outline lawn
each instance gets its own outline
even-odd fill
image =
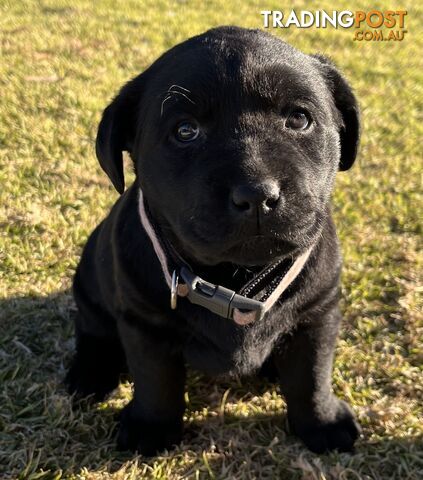
[[[345,318],[334,370],[334,391],[352,404],[364,430],[354,455],[333,453],[319,457],[308,452],[285,428],[285,404],[276,386],[255,381],[217,380],[191,372],[187,388],[186,436],[180,448],[151,459],[115,451],[116,412],[131,398],[131,384],[125,383],[106,402],[73,408],[61,382],[73,351],[73,317],[76,311],[69,289],[82,247],[94,226],[102,219],[118,196],[95,159],[94,146],[97,125],[102,111],[121,84],[147,67],[159,54],[181,40],[218,24],[235,24],[251,27],[262,27],[261,9],[373,9],[375,3],[316,3],[267,1],[111,1],[0,1],[0,415],[0,479],[10,479],[276,479],[333,480],[380,479],[417,480],[423,478],[422,365],[421,267],[422,171],[422,12],[415,1],[406,18],[407,34],[403,42],[354,42],[352,29],[276,29],[272,31],[306,52],[329,54],[353,84],[362,108],[363,130],[359,159],[351,171],[339,174],[333,204],[345,261],[342,286],[342,308]],[[394,2],[385,6],[394,9],[402,7]]]

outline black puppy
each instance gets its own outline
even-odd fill
[[[266,360],[277,368],[281,390],[286,398],[290,428],[312,451],[351,450],[360,430],[349,407],[331,392],[331,374],[334,349],[341,319],[337,304],[341,260],[329,202],[337,169],[348,170],[355,160],[360,133],[357,102],[347,82],[326,58],[303,54],[275,37],[258,30],[224,27],[210,30],[169,50],[143,73],[125,85],[103,115],[98,131],[96,151],[100,164],[122,196],[88,240],[75,276],[74,293],[79,312],[76,322],[76,355],[67,377],[69,390],[83,396],[93,394],[98,400],[114,388],[127,365],[135,383],[134,398],[123,412],[117,444],[149,455],[178,443],[182,435],[186,363],[205,372],[248,374],[258,370]],[[136,181],[124,194],[122,151],[128,151],[135,165]]]

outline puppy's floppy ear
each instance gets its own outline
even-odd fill
[[[142,74],[125,85],[111,103],[104,111],[98,129],[96,141],[96,154],[100,164],[111,180],[114,186],[119,193],[123,193],[125,185],[124,182],[123,161],[122,152],[127,151],[131,153],[135,138],[136,132],[136,127],[143,83]]]
[[[341,115],[343,123],[340,130],[341,154],[339,169],[343,171],[349,169],[353,164],[356,158],[358,149],[360,133],[360,124],[358,103],[354,94],[348,83],[329,59],[321,55],[312,55],[312,57],[319,61],[319,66],[322,71],[327,84],[332,93],[335,104]]]

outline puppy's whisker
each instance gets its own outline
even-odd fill
[[[191,99],[185,94],[183,92],[175,91],[174,90],[167,93],[172,94],[180,95],[186,99],[191,103],[195,105],[195,102]]]
[[[174,88],[178,88],[185,91],[189,93],[191,93],[191,91],[179,85],[175,84],[174,84],[169,87],[168,92],[169,92]]]
[[[171,94],[167,94],[167,95],[164,99],[161,104],[160,117],[162,117],[163,113],[164,106],[165,102],[171,98],[172,96]]]
[[[186,89],[185,88],[178,85],[173,85],[166,91],[165,96],[161,104],[160,117],[164,116],[163,115],[164,109],[164,105],[167,100],[171,99],[173,95],[179,95],[183,97],[192,104],[195,105],[196,103],[185,93],[183,92],[191,93],[190,90]],[[184,92],[179,91],[174,89],[178,88],[184,91]]]

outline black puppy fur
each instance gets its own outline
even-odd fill
[[[349,407],[331,393],[331,374],[334,349],[341,318],[337,306],[341,257],[329,206],[336,170],[348,170],[355,160],[360,133],[357,102],[347,82],[327,58],[305,55],[278,39],[261,31],[222,26],[193,38],[169,50],[143,73],[125,85],[104,113],[98,130],[97,153],[100,164],[122,196],[89,238],[75,276],[74,293],[79,312],[76,322],[76,356],[66,379],[70,392],[100,399],[118,385],[119,375],[128,366],[135,385],[133,401],[123,410],[118,438],[119,447],[151,454],[178,443],[182,437],[186,364],[213,374],[225,373],[250,374],[259,370],[265,361],[274,363],[287,404],[290,428],[312,451],[351,450],[360,430]],[[176,311],[170,309],[169,290],[150,240],[141,226],[138,210],[138,190],[140,186],[155,224],[180,255],[190,262],[196,275],[237,291],[258,268],[282,257],[295,257],[315,245],[304,269],[263,320],[243,327],[180,298]],[[122,152],[128,151],[135,165],[136,182],[124,192]],[[194,140],[183,142],[177,132],[180,122],[200,133]],[[297,128],[306,117],[306,128]]]

